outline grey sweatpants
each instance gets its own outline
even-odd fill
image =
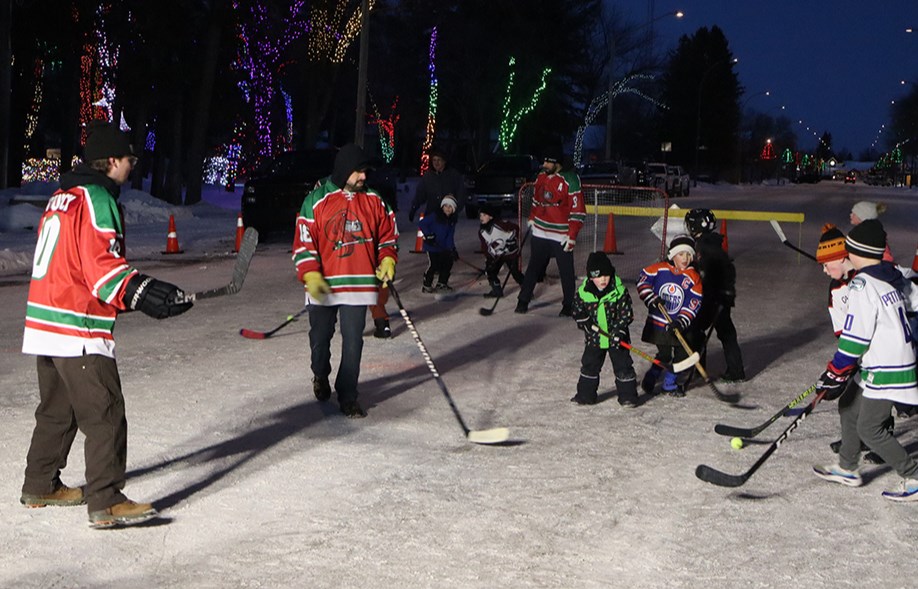
[[[878,455],[903,478],[915,478],[918,471],[918,464],[899,443],[897,439],[887,430],[885,422],[889,419],[893,405],[893,401],[864,398],[860,386],[852,385],[839,400],[839,411],[841,426],[842,441],[839,451],[839,466],[849,470],[857,470],[860,453],[860,442],[863,441],[872,451]]]

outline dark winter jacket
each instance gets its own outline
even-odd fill
[[[626,288],[618,276],[614,276],[605,290],[599,291],[591,279],[586,278],[578,290],[572,306],[572,317],[576,320],[590,317],[590,325],[584,332],[586,345],[603,349],[608,349],[615,346],[608,338],[592,329],[591,325],[596,325],[603,331],[624,341],[630,342],[629,326],[633,320],[632,300]]]
[[[414,198],[411,207],[411,217],[421,206],[425,206],[424,213],[427,217],[440,209],[440,202],[445,195],[452,194],[457,203],[457,213],[462,210],[466,201],[465,183],[462,175],[457,170],[447,167],[439,174],[431,168],[422,176],[417,186]]]
[[[731,307],[735,306],[736,288],[736,272],[734,264],[722,247],[723,237],[720,233],[712,232],[701,235],[696,241],[695,247],[698,254],[694,264],[701,277],[704,296],[694,326],[703,331],[715,321],[718,307]]]
[[[436,210],[434,214],[427,215],[419,221],[418,225],[420,230],[425,237],[423,245],[423,251],[431,253],[441,253],[452,252],[455,248],[455,243],[454,239],[457,220],[457,213],[447,217],[442,208]]]

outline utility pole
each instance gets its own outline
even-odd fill
[[[368,66],[369,24],[369,0],[361,0],[361,27],[359,49],[359,57],[356,106],[355,137],[355,143],[362,148],[364,147],[364,140],[366,124],[367,70]]]
[[[8,188],[10,135],[11,119],[10,115],[11,101],[11,71],[12,55],[11,50],[12,0],[0,0],[0,189]]]

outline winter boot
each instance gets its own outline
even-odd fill
[[[435,286],[435,291],[441,293],[449,293],[454,290],[452,287],[445,283],[440,282]]]
[[[581,374],[577,386],[577,394],[569,400],[580,405],[593,405],[597,403],[598,398],[597,394],[599,385],[599,377],[591,377]]]
[[[516,307],[514,312],[518,314],[527,314],[528,310],[529,301],[518,300]]]
[[[94,511],[89,514],[89,526],[95,529],[100,529],[137,524],[159,516],[157,511],[150,503],[136,503],[130,500],[113,505],[103,510]]]
[[[665,372],[663,380],[662,389],[663,394],[668,394],[674,397],[685,397],[685,386],[678,384],[676,375],[669,372]]]
[[[630,380],[624,381],[616,378],[616,389],[618,393],[618,401],[621,406],[629,408],[636,407],[638,404],[638,397],[636,380],[633,378]]]
[[[82,488],[71,488],[62,483],[51,493],[40,495],[29,494],[24,492],[20,498],[20,503],[29,508],[39,508],[47,506],[73,506],[85,504],[85,499]]]
[[[425,282],[422,287],[422,292],[425,293],[435,293],[436,289],[430,284]]]
[[[572,316],[572,312],[571,305],[569,304],[563,304],[559,313],[559,317],[570,317]]]
[[[641,383],[641,388],[645,393],[649,395],[653,394],[657,381],[662,370],[657,365],[653,365],[644,376]]]
[[[314,376],[312,381],[314,394],[317,400],[321,402],[325,402],[329,400],[332,392],[329,381],[327,377],[320,377]]]
[[[374,333],[374,337],[382,339],[386,339],[391,338],[391,331],[388,319],[382,318],[378,319],[374,319],[375,329]]]

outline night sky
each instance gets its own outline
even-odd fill
[[[681,19],[662,19],[654,24],[657,52],[674,48],[681,34],[692,34],[700,27],[717,25],[722,29],[738,62],[735,67],[746,93],[740,102],[749,99],[746,106],[777,117],[783,104],[803,147],[811,150],[824,130],[832,133],[834,149],[848,149],[856,156],[876,142],[877,150],[884,151],[888,148],[879,129],[890,120],[890,101],[905,95],[910,87],[899,83],[903,79],[918,85],[918,0],[878,0],[873,2],[848,0],[622,0],[617,5],[636,23],[647,23],[651,8],[656,16],[681,9],[686,15]],[[752,96],[769,89],[770,95]],[[907,34],[906,27],[914,27],[917,31]]]

